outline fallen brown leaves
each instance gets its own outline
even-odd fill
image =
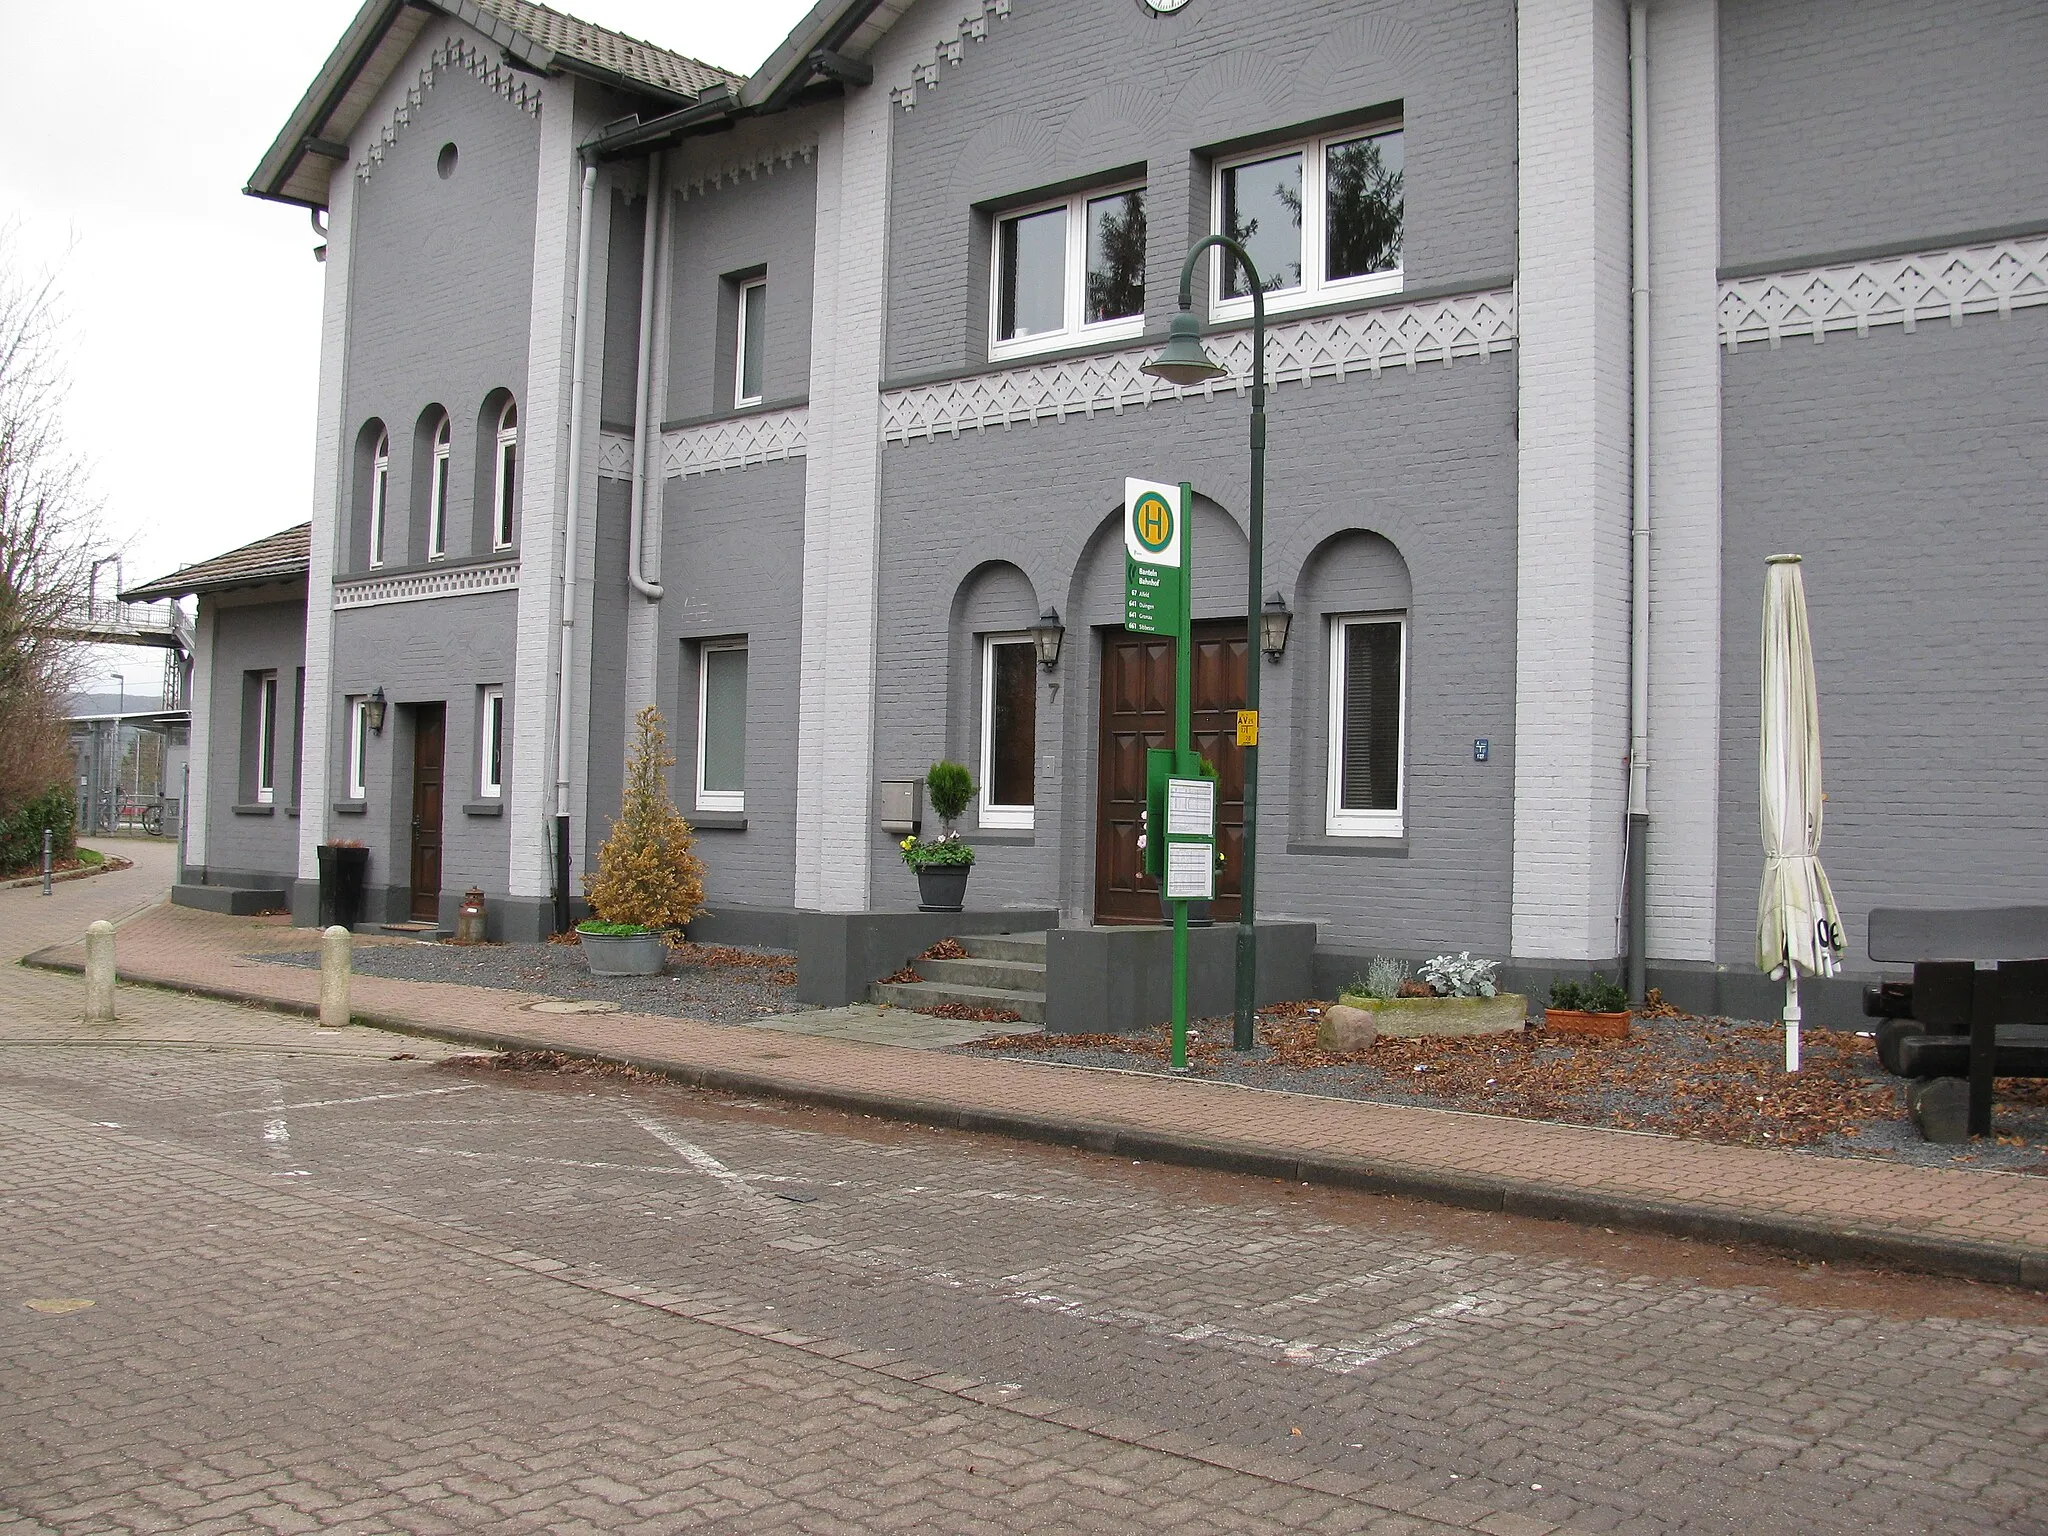
[[[1294,1001],[1261,1009],[1256,1038],[1267,1054],[1247,1066],[1301,1073],[1364,1071],[1379,1077],[1379,1089],[1446,1107],[1756,1145],[1802,1146],[1835,1134],[1854,1136],[1865,1121],[1899,1116],[1896,1089],[1870,1073],[1871,1042],[1850,1033],[1808,1028],[1804,1033],[1804,1072],[1783,1073],[1780,1028],[1697,1019],[1671,1011],[1650,1024],[1640,1012],[1630,1040],[1552,1037],[1537,1029],[1515,1035],[1381,1040],[1364,1053],[1327,1053],[1315,1043],[1322,1003]],[[977,1043],[983,1048],[1010,1052],[1103,1051],[1154,1061],[1167,1059],[1170,1033],[1163,1027],[1133,1035],[1010,1035]],[[1211,1020],[1190,1031],[1189,1060],[1197,1068],[1223,1061],[1229,1053],[1228,1020]]]
[[[881,985],[905,985],[917,983],[923,979],[913,966],[907,965],[879,980]]]
[[[668,1081],[663,1075],[622,1062],[593,1059],[550,1050],[528,1050],[489,1055],[459,1055],[446,1058],[434,1064],[437,1068],[453,1070],[480,1070],[608,1077],[637,1082],[657,1083]]]
[[[957,1003],[940,1003],[908,1010],[932,1017],[960,1021],[1003,1024],[1020,1022],[1021,1016],[1013,1010],[998,1008],[989,1008]]]
[[[797,981],[795,956],[786,954],[762,953],[729,946],[697,944],[686,940],[670,939],[669,946],[672,958],[679,964],[757,973],[762,980],[778,985],[791,986]]]
[[[938,941],[921,954],[920,958],[928,960],[963,959],[968,957],[968,953],[958,940],[950,937]]]

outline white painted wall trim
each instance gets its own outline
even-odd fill
[[[217,605],[214,599],[202,595],[197,599],[191,670],[190,728],[187,756],[190,773],[189,803],[183,808],[185,820],[185,865],[196,870],[207,866],[208,803],[211,773],[213,683]],[[184,868],[176,876],[181,883],[185,878]]]
[[[1958,326],[1966,315],[1996,314],[2008,318],[2014,310],[2048,304],[2048,233],[1990,242],[1797,270],[1723,282],[1719,298],[1719,336],[1729,350],[1761,340],[1776,348],[1786,338],[1807,337],[1821,343],[1829,333],[1851,331],[1866,337],[1873,326],[1899,325],[1911,332],[1919,323],[1943,320]]]
[[[1193,399],[1249,390],[1251,341],[1248,328],[1210,337],[1211,350],[1230,370],[1229,378],[1182,390],[1139,371],[1158,350],[1156,341],[1110,352],[1093,352],[883,392],[882,401],[883,441],[897,443],[992,427],[1003,427]],[[1383,369],[1415,367],[1511,352],[1517,335],[1514,291],[1492,290],[1426,301],[1273,323],[1266,328],[1268,377],[1275,384],[1376,377]]]
[[[1651,637],[1652,809],[1646,877],[1647,955],[1653,960],[1714,959],[1719,857],[1721,617],[1721,362],[1715,342],[1720,197],[1718,151],[1718,0],[1660,0],[1649,9],[1652,341],[1651,499],[1656,552],[1651,569],[1653,625]]]
[[[892,115],[889,98],[878,89],[850,92],[839,120],[821,135],[818,167],[813,310],[838,321],[814,332],[809,397],[802,603],[794,902],[800,908],[852,911],[868,906],[873,831],[870,811],[879,579],[880,401],[886,304],[887,214]]]
[[[318,848],[328,834],[330,737],[332,724],[333,585],[342,509],[348,493],[344,472],[352,435],[344,418],[348,356],[348,324],[353,296],[354,200],[361,185],[345,166],[337,166],[330,175],[327,254],[324,262],[321,347],[318,381],[304,655],[305,678],[297,864],[298,879],[318,880]]]
[[[388,576],[343,579],[333,582],[333,609],[342,611],[517,589],[521,567],[518,558],[487,563]]]
[[[507,888],[513,896],[544,900],[552,886],[547,837],[553,818],[554,716],[553,658],[557,641],[563,505],[580,170],[576,158],[575,81],[568,77],[554,84],[541,121],[528,356],[521,410],[520,560],[512,705],[512,763],[506,797],[511,839]]]
[[[1522,958],[1610,959],[1619,953],[1629,687],[1630,487],[1629,335],[1630,241],[1626,10],[1615,0],[1520,0],[1518,11],[1519,144],[1517,674],[1514,743],[1514,864],[1511,951]]]
[[[758,413],[662,433],[659,479],[692,477],[805,456],[808,450],[810,413],[806,406]],[[630,481],[631,435],[607,431],[601,436],[596,469],[601,478]],[[653,570],[656,551],[651,546],[649,568]]]

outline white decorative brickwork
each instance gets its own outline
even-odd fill
[[[366,181],[410,122],[412,112],[420,107],[441,71],[463,68],[481,83],[517,107],[538,117],[541,109],[541,90],[534,78],[514,71],[463,39],[452,36],[435,49],[398,106],[373,137],[355,172]]]
[[[690,477],[802,457],[807,453],[809,410],[803,406],[757,413],[663,432],[661,440],[660,478]],[[597,471],[599,477],[629,482],[631,475],[631,434],[608,432],[601,435]]]
[[[913,65],[908,82],[892,89],[889,96],[891,103],[908,111],[915,107],[919,88],[930,90],[938,83],[942,66],[960,65],[967,40],[986,41],[989,31],[989,17],[994,16],[1007,18],[1011,10],[1011,0],[973,0],[973,8],[961,21],[957,30],[941,39],[928,59],[921,59]]]
[[[1824,340],[1828,332],[1851,331],[1866,336],[1872,326],[1899,325],[1912,331],[1919,322],[1946,319],[1957,326],[1969,314],[2009,315],[2013,309],[2048,304],[2048,233],[1974,245],[1725,281],[1720,292],[1720,337],[1730,351],[1745,342],[1766,341],[1774,347],[1789,336]]]
[[[811,163],[815,159],[817,147],[814,141],[799,144],[771,147],[749,156],[713,166],[699,168],[676,180],[675,188],[683,202],[727,185],[774,175],[779,168]]]
[[[1630,553],[1630,202],[1626,11],[1609,0],[1518,0],[1520,279],[1518,293],[1519,416],[1512,946],[1515,957],[1604,961],[1618,953],[1628,730]]]
[[[335,581],[333,607],[338,611],[514,589],[519,585],[520,564],[517,558],[493,563],[412,572],[389,576]]]
[[[1139,366],[1158,351],[1155,342],[1114,352],[1053,359],[995,372],[885,392],[882,405],[883,440],[894,444],[992,426],[1004,427],[1189,398],[1211,398],[1217,392],[1250,388],[1251,337],[1248,329],[1212,337],[1211,349],[1230,370],[1230,377],[1200,388],[1181,389],[1142,373]],[[1390,307],[1270,324],[1267,333],[1268,378],[1273,383],[1337,380],[1394,367],[1409,368],[1508,351],[1515,343],[1515,299],[1509,289]]]
[[[1661,0],[1649,13],[1651,378],[1652,414],[1650,445],[1652,526],[1647,899],[1648,953],[1652,960],[1713,960],[1719,871],[1722,640],[1721,369],[1714,333],[1720,241],[1718,76],[1719,54],[1718,0]]]
[[[600,433],[596,467],[596,473],[600,478],[624,481],[630,481],[632,474],[632,437],[630,433],[604,431]]]

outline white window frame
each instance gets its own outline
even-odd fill
[[[501,799],[503,795],[502,771],[504,712],[504,691],[501,685],[483,689],[478,744],[478,790],[480,799]],[[495,769],[492,762],[494,735],[498,744],[500,760]]]
[[[696,785],[695,804],[698,810],[742,814],[745,810],[745,790],[710,790],[705,787],[706,741],[705,727],[708,698],[709,657],[715,652],[748,651],[748,642],[744,639],[702,642],[699,646],[699,671],[697,695]]]
[[[448,486],[451,460],[452,432],[450,417],[443,413],[436,431],[432,449],[427,559],[431,561],[446,558],[446,549]]]
[[[764,393],[749,395],[745,392],[745,380],[748,361],[746,338],[749,305],[757,300],[765,304],[766,276],[745,280],[740,284],[736,312],[734,394],[734,408],[743,408],[762,404]],[[765,314],[763,324],[763,350],[765,354]],[[763,388],[765,392],[765,356],[763,362]]]
[[[494,549],[503,550],[513,548],[514,538],[517,449],[518,434],[516,401],[508,401],[500,413],[496,437],[495,504],[494,513]],[[512,467],[509,473],[507,464],[508,451],[511,455]]]
[[[984,635],[981,653],[981,683],[979,783],[982,787],[979,826],[987,829],[1032,830],[1035,826],[1035,805],[1014,806],[995,803],[987,797],[995,784],[993,738],[995,691],[994,649],[999,645],[1022,644],[1031,654],[1033,667],[1037,665],[1035,642],[1029,632],[1007,632]],[[1036,759],[1034,747],[1033,771],[1035,784]]]
[[[372,498],[370,512],[369,545],[369,564],[372,569],[384,564],[384,540],[387,509],[390,461],[389,450],[389,431],[380,435],[373,454]]]
[[[366,800],[366,782],[368,743],[367,699],[359,696],[350,700],[346,799],[354,801]]]
[[[1036,354],[1082,343],[1111,342],[1142,337],[1145,314],[1083,324],[1086,300],[1087,204],[1133,191],[1146,192],[1148,182],[1140,180],[1091,188],[1068,196],[1003,211],[991,219],[988,258],[989,315],[988,320],[989,356],[992,361]],[[1058,330],[1005,340],[1000,338],[1002,228],[1005,223],[1063,207],[1067,212],[1063,310],[1065,324]]]
[[[1330,837],[1403,837],[1406,811],[1406,732],[1409,624],[1406,611],[1333,614],[1328,623],[1329,663],[1329,686],[1327,699],[1326,832]],[[1344,630],[1352,624],[1397,622],[1400,630],[1399,715],[1397,738],[1397,782],[1396,805],[1392,811],[1343,809],[1340,805],[1342,787],[1343,701],[1346,665]]]
[[[1400,264],[1388,271],[1326,281],[1325,277],[1327,207],[1325,189],[1327,152],[1330,147],[1384,134],[1405,132],[1404,120],[1362,125],[1301,140],[1273,144],[1217,160],[1212,167],[1211,230],[1225,234],[1223,184],[1226,170],[1300,152],[1303,164],[1302,282],[1295,287],[1265,292],[1265,309],[1269,315],[1336,301],[1377,297],[1402,292],[1404,268]],[[1215,322],[1250,319],[1254,311],[1254,296],[1223,297],[1225,250],[1212,246],[1209,266],[1210,317]]]
[[[270,805],[275,803],[275,753],[277,730],[277,702],[278,676],[274,670],[257,674],[258,705],[255,785],[257,804]]]

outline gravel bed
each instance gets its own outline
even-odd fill
[[[673,950],[661,977],[601,977],[591,974],[578,947],[545,943],[460,946],[431,942],[358,945],[352,958],[355,972],[404,980],[454,983],[582,1001],[612,1002],[626,1011],[733,1025],[804,1007],[794,998],[795,956],[780,950],[688,946]],[[318,969],[318,952],[248,956],[262,962]]]
[[[1906,1083],[1881,1070],[1870,1037],[1808,1028],[1800,1075],[1782,1072],[1782,1028],[1728,1019],[1636,1018],[1628,1042],[1582,1041],[1530,1031],[1521,1036],[1382,1041],[1369,1051],[1348,1056],[1324,1055],[1313,1046],[1317,1002],[1261,1009],[1258,1046],[1244,1054],[1229,1049],[1233,1024],[1228,1016],[1191,1021],[1189,1078],[1395,1105],[1451,1109],[1679,1135],[1824,1155],[1867,1157],[1922,1166],[1978,1168],[2048,1176],[2048,1083],[1999,1080],[1994,1138],[1961,1148],[1924,1143],[1906,1115]],[[1037,1035],[993,1039],[950,1048],[956,1053],[1165,1074],[1166,1030],[1124,1037]]]

